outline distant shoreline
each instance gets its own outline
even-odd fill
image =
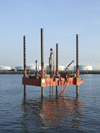
[[[80,70],[80,74],[100,74],[100,70]],[[0,74],[23,74],[23,71],[0,71]],[[75,70],[69,70],[65,71],[59,71],[59,73],[61,73],[65,72],[67,75],[67,73],[71,73],[75,74]],[[30,71],[30,74],[35,74],[36,71]],[[29,74],[29,71],[27,71],[27,74]],[[46,73],[51,73],[49,71]]]

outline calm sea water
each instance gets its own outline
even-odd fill
[[[45,95],[44,99],[41,99],[41,87],[27,86],[27,92],[26,99],[23,95],[22,75],[0,75],[0,133],[8,133],[6,132],[15,133],[29,133],[27,132],[42,133],[52,132],[55,133],[66,133],[64,132],[75,133],[79,132],[88,133],[99,133],[100,131],[100,75],[79,75],[86,81],[80,85],[79,88],[79,98],[76,98],[76,86],[68,86],[65,93],[63,97],[57,96],[56,95],[56,90],[54,86],[53,91],[50,96],[50,89],[49,87],[45,87]]]

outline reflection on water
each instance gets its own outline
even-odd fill
[[[23,130],[24,130],[28,131],[30,127],[31,128],[35,128],[33,127],[31,126],[33,125],[41,129],[49,129],[56,128],[62,126],[62,128],[68,127],[71,128],[76,128],[81,129],[80,125],[82,116],[81,114],[82,112],[82,107],[81,109],[82,103],[81,99],[66,98],[63,96],[64,97],[50,98],[52,97],[41,99],[26,99],[24,98],[22,107],[23,111],[23,119],[24,117],[22,124]],[[37,124],[32,124],[32,123],[36,123]]]

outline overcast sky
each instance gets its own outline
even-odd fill
[[[69,63],[73,60],[76,60],[76,34],[79,34],[79,60],[80,64],[87,65],[87,64],[100,66],[100,0],[0,0],[0,65],[15,66],[24,64],[23,63],[23,36],[26,35],[26,44],[27,64],[30,64],[35,63],[35,59],[39,61],[39,65],[41,63],[40,58],[41,53],[40,52],[40,29],[43,28],[44,30],[44,60],[46,64],[50,61],[49,60],[50,48],[53,48],[55,53],[56,51],[56,43],[60,44],[59,45],[59,64],[65,65]]]

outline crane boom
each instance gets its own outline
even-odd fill
[[[68,64],[68,65],[65,69],[65,70],[69,68],[68,67],[75,61],[73,60],[72,62]]]

